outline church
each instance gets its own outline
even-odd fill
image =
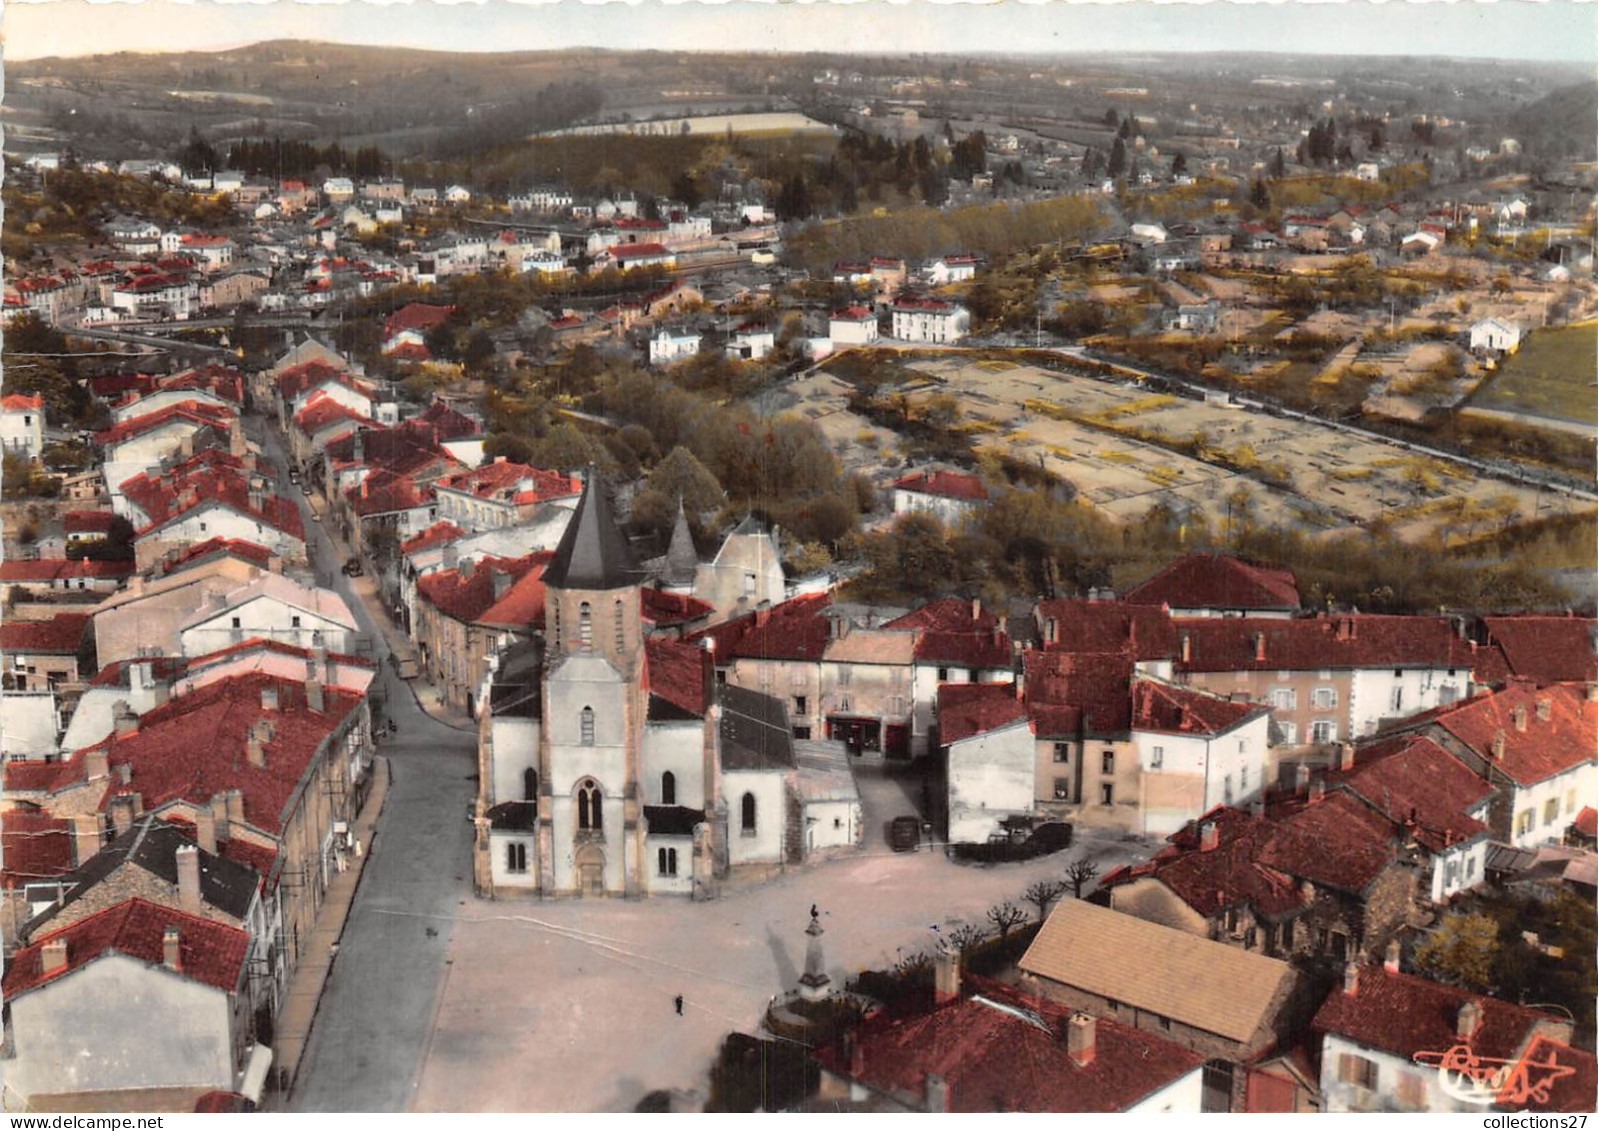
[[[802,854],[798,767],[785,704],[766,694],[718,684],[709,649],[648,633],[641,609],[650,578],[614,519],[611,501],[591,471],[571,521],[544,572],[544,624],[494,658],[479,716],[479,795],[475,810],[474,881],[479,895],[618,896],[677,894],[706,898],[735,870],[768,869],[799,860]]]

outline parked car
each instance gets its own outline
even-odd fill
[[[360,559],[352,557],[345,562],[342,568],[342,572],[347,576],[352,577],[361,576],[364,572]]]
[[[893,819],[890,825],[890,844],[894,851],[913,851],[919,847],[921,835],[921,821],[916,816],[902,816]]]

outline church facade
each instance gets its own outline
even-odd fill
[[[545,624],[498,656],[482,700],[474,869],[478,894],[564,896],[709,895],[734,867],[779,865],[798,859],[796,763],[784,706],[767,695],[719,687],[707,649],[647,634],[640,610],[647,578],[618,527],[602,485],[590,473],[575,513],[545,572]]]

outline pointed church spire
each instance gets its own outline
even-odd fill
[[[667,552],[664,581],[667,586],[678,587],[692,586],[698,565],[698,556],[692,538],[681,494],[679,494],[678,512]]]
[[[615,520],[607,493],[599,482],[597,470],[591,466],[585,471],[583,492],[561,540],[543,576],[546,587],[569,590],[608,590],[640,585],[644,580],[636,558]]]

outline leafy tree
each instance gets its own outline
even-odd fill
[[[1415,951],[1414,962],[1419,969],[1441,980],[1484,992],[1492,988],[1494,967],[1499,955],[1498,924],[1487,915],[1475,913],[1454,913],[1446,916]]]
[[[1113,108],[1106,110],[1103,118],[1104,124],[1112,130],[1118,129],[1120,125],[1120,119],[1118,114]]]
[[[1115,140],[1110,156],[1107,169],[1108,176],[1113,179],[1121,177],[1127,170],[1127,148],[1123,137],[1119,136]]]
[[[1187,160],[1184,153],[1178,151],[1172,161],[1171,172],[1173,177],[1181,177],[1186,175],[1187,171]]]
[[[1281,147],[1277,147],[1274,151],[1269,168],[1269,175],[1275,179],[1280,179],[1285,176],[1285,157]]]
[[[1263,180],[1255,179],[1250,191],[1250,203],[1256,208],[1262,211],[1268,211],[1271,206],[1271,198]]]

